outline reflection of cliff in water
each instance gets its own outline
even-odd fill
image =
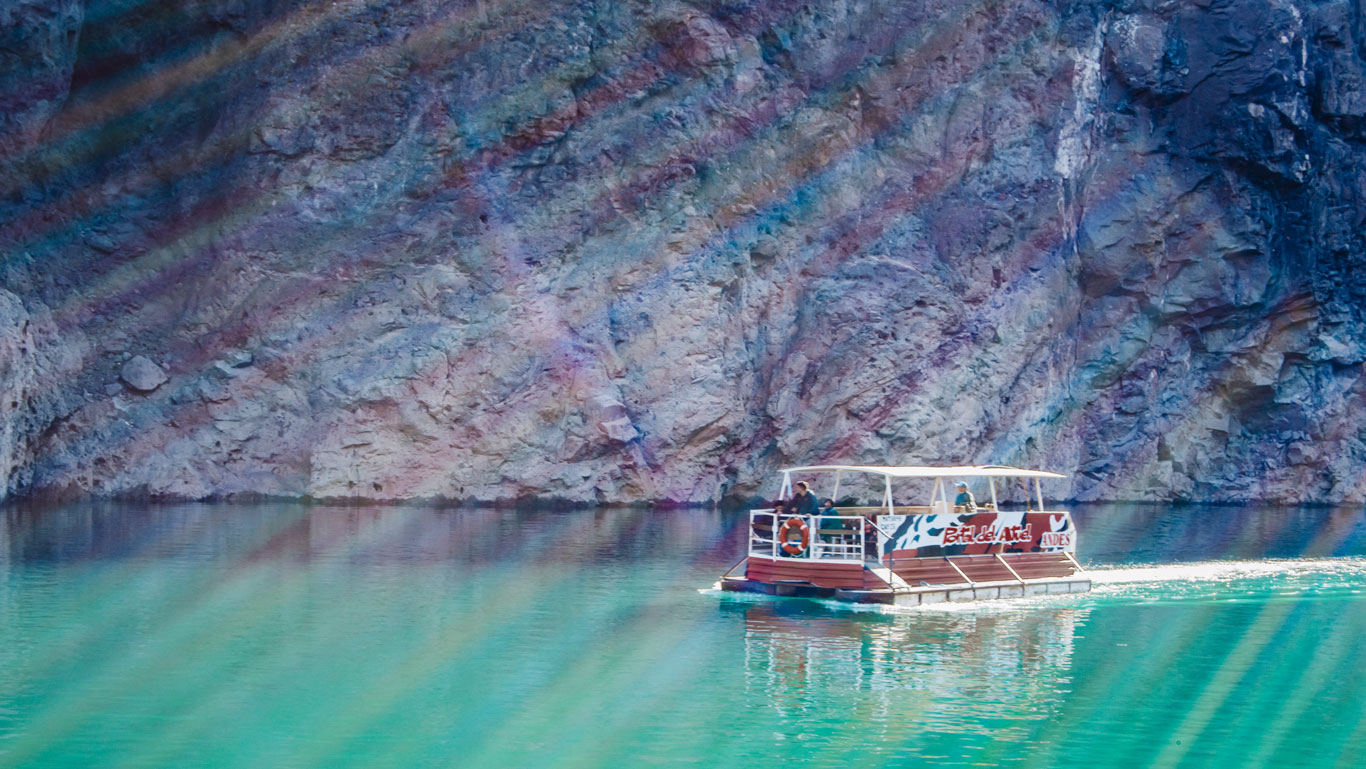
[[[879,722],[903,716],[944,729],[954,728],[955,714],[967,707],[978,713],[995,709],[1014,719],[1046,718],[1053,714],[1069,686],[1075,632],[1090,610],[1068,607],[1004,611],[928,611],[903,614],[844,611],[811,601],[724,601],[723,610],[744,614],[747,692],[753,696],[766,699],[786,715],[795,715],[828,690],[861,689],[871,694],[867,716]]]
[[[11,505],[0,511],[0,567],[10,561],[66,563],[153,556],[194,561],[210,558],[301,564],[318,560],[373,564],[489,565],[494,564],[566,565],[586,570],[612,562],[636,565],[667,560],[686,561],[699,552],[716,552],[716,566],[700,569],[705,575],[734,562],[738,545],[722,514],[711,510],[674,515],[633,508],[602,508],[591,510],[305,505],[291,503],[142,505],[99,501],[83,501],[61,506]]]

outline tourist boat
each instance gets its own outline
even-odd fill
[[[1077,533],[1070,512],[1045,507],[1041,481],[1066,477],[1056,473],[1002,466],[954,466],[950,467],[821,465],[782,469],[781,502],[791,499],[794,481],[805,481],[817,498],[840,500],[840,483],[850,476],[861,476],[859,487],[882,499],[872,506],[836,506],[834,515],[787,515],[773,508],[749,511],[748,555],[723,575],[718,585],[723,590],[847,600],[852,602],[914,605],[947,601],[967,601],[1089,591],[1091,582],[1075,556]],[[980,503],[975,511],[953,504],[948,488],[959,480],[975,488]],[[906,500],[912,484],[929,490],[927,506],[896,504],[893,499]]]

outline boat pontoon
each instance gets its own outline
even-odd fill
[[[904,605],[1003,598],[1088,591],[1092,584],[1074,555],[1078,536],[1069,511],[1045,508],[1041,479],[1066,477],[1055,473],[1002,466],[952,466],[948,467],[821,465],[782,469],[781,502],[791,500],[794,481],[806,481],[818,495],[840,501],[840,483],[850,476],[859,476],[861,489],[868,489],[870,480],[880,503],[867,506],[836,505],[836,515],[789,515],[772,508],[750,511],[748,555],[721,577],[720,587],[726,590]],[[975,510],[954,504],[948,489],[954,480],[975,484],[981,497]],[[902,500],[910,483],[929,488],[928,506],[894,504],[894,480]]]

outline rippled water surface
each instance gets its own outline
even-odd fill
[[[1091,594],[891,611],[857,610],[830,602],[736,596],[707,589],[744,548],[741,513],[617,510],[574,512],[202,505],[166,507],[82,505],[42,511],[9,508],[0,527],[0,765],[32,767],[473,767],[808,766],[1361,767],[1366,761],[1366,529],[1361,511],[1110,506],[1079,509],[1080,558],[1094,569]]]

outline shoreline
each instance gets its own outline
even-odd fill
[[[588,502],[543,496],[520,497],[491,500],[457,499],[445,497],[384,498],[366,497],[297,497],[248,493],[196,498],[149,495],[16,495],[0,500],[0,511],[24,507],[36,509],[52,509],[71,505],[92,504],[166,506],[187,505],[221,505],[240,506],[278,504],[348,508],[395,507],[466,509],[546,509],[568,511],[621,509],[670,511],[679,510],[711,510],[725,512],[743,512],[767,505],[763,498],[727,498],[705,501],[648,500],[634,503]],[[1093,500],[1059,499],[1059,503],[1067,506],[1122,505],[1165,507],[1174,509],[1255,507],[1317,510],[1350,507],[1366,509],[1366,501],[1314,502],[1287,502],[1271,500],[1228,501],[1097,499]]]

